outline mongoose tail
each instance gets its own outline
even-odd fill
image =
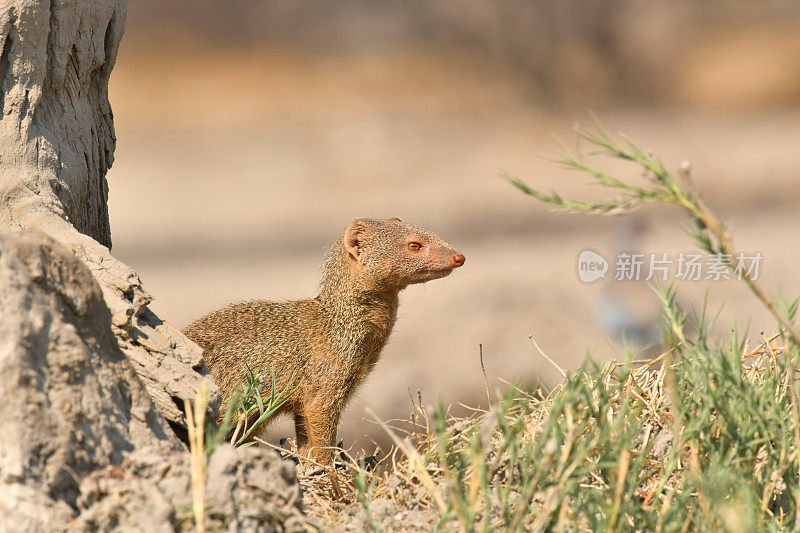
[[[397,314],[399,292],[409,285],[444,277],[465,263],[465,257],[433,233],[395,218],[382,220],[361,218],[353,221],[330,250],[324,266],[319,296],[312,299],[288,302],[257,301],[235,304],[205,316],[189,326],[184,333],[204,349],[207,365],[227,401],[244,376],[247,368],[270,367],[275,374],[277,390],[300,385],[281,411],[294,415],[297,443],[301,453],[327,465],[331,462],[340,416],[355,391],[376,364],[392,330]]]

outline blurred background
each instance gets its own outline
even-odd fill
[[[621,250],[676,254],[694,250],[679,213],[670,209],[645,209],[635,219],[555,215],[499,178],[504,170],[539,188],[592,199],[603,192],[587,186],[585,177],[565,170],[541,156],[559,156],[557,136],[572,146],[574,124],[592,125],[586,110],[594,110],[609,130],[624,132],[676,170],[685,158],[692,162],[695,180],[710,204],[732,226],[739,250],[764,254],[760,275],[767,290],[800,295],[797,275],[800,175],[800,9],[794,1],[508,0],[503,2],[440,0],[273,0],[242,2],[132,0],[129,6],[126,32],[110,85],[118,144],[109,178],[113,252],[140,273],[160,315],[178,326],[235,300],[314,297],[322,256],[352,218],[397,216],[435,231],[467,256],[466,266],[445,279],[404,291],[397,326],[382,359],[343,419],[344,444],[367,444],[365,434],[382,441],[382,430],[365,422],[364,405],[386,418],[407,416],[419,389],[424,402],[486,407],[486,390],[479,359],[481,344],[490,389],[505,388],[504,380],[528,385],[553,384],[560,374],[535,348],[530,337],[563,369],[575,369],[588,354],[601,361],[618,353],[620,322],[649,335],[659,318],[656,300],[644,283],[580,282],[575,265],[581,250],[592,249],[610,260]],[[751,296],[734,282],[682,282],[678,292],[683,306],[701,305],[706,294],[711,310],[724,305],[719,331],[732,323],[749,324],[754,344],[776,327]],[[638,170],[612,163],[607,166],[627,179],[640,179]],[[289,423],[273,427],[270,438],[294,435]]]

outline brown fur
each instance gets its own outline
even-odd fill
[[[392,217],[385,220],[355,219],[330,251],[324,267],[320,293],[316,298],[289,302],[254,301],[235,304],[200,318],[183,332],[204,349],[206,363],[226,401],[244,378],[247,366],[271,368],[275,374],[277,391],[300,384],[279,413],[294,415],[297,443],[301,452],[324,463],[332,461],[330,447],[336,445],[336,433],[342,411],[355,391],[376,364],[392,330],[397,314],[399,292],[409,284],[420,283],[445,276],[464,263],[464,256],[434,234]],[[410,243],[420,243],[420,249],[415,251]]]

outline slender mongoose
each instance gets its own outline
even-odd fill
[[[277,390],[297,388],[277,414],[286,413],[294,416],[297,446],[302,454],[324,464],[330,463],[341,413],[354,392],[377,362],[391,332],[397,315],[399,292],[407,286],[443,277],[464,264],[465,257],[433,233],[395,218],[382,220],[361,218],[353,221],[330,250],[324,265],[319,295],[311,299],[284,302],[254,301],[234,304],[199,319],[186,328],[184,333],[204,349],[206,364],[227,402],[249,368],[265,367],[274,372]],[[264,386],[266,395],[273,389],[271,381]]]

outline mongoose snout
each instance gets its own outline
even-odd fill
[[[360,218],[353,221],[330,250],[324,265],[319,295],[311,299],[286,302],[254,301],[234,304],[193,322],[184,333],[204,349],[205,361],[227,402],[250,368],[265,368],[274,372],[276,390],[295,390],[279,412],[294,416],[297,443],[300,452],[325,464],[330,463],[340,417],[350,398],[377,362],[393,328],[397,313],[399,292],[407,286],[444,277],[465,263],[465,256],[432,232],[395,218],[379,219]]]

